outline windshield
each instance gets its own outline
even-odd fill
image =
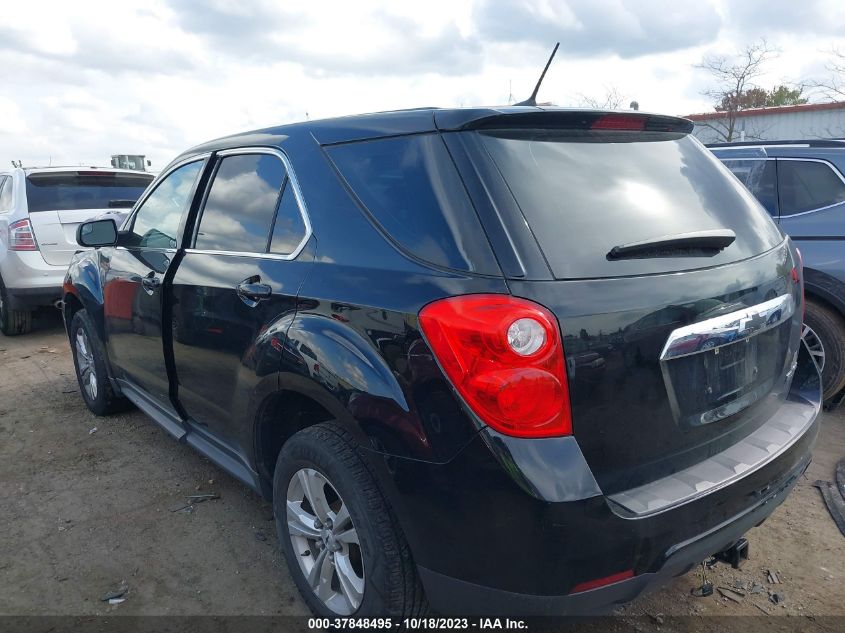
[[[647,274],[706,267],[745,259],[771,249],[782,241],[780,232],[759,204],[704,147],[687,135],[671,133],[535,130],[477,131],[478,138],[504,177],[556,278],[591,278]],[[615,261],[608,255],[613,247],[685,233],[727,229],[734,231],[737,240],[716,254],[691,252],[645,254],[641,257]]]
[[[26,193],[29,212],[56,210],[131,208],[154,177],[150,174],[131,174],[110,172],[80,171],[71,172],[50,172],[31,174],[26,177]]]

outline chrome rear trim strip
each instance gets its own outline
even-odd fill
[[[793,316],[795,309],[795,302],[791,294],[786,294],[771,300],[727,314],[718,316],[679,328],[670,333],[659,359],[665,361],[690,355],[732,344],[776,327]],[[717,343],[707,345],[708,341]]]

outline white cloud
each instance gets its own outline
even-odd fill
[[[574,105],[582,94],[601,97],[607,86],[615,86],[627,99],[637,99],[643,109],[676,114],[707,110],[711,104],[699,94],[708,78],[691,68],[706,53],[728,52],[764,35],[784,52],[761,81],[797,80],[823,71],[825,49],[845,44],[845,5],[831,0],[788,1],[735,3],[727,0],[660,0],[648,3],[630,0],[496,0],[404,2],[317,0],[307,3],[139,0],[74,3],[33,1],[8,4],[0,24],[0,65],[4,87],[0,99],[0,167],[18,158],[28,163],[106,164],[111,153],[145,153],[158,169],[184,149],[210,139],[240,131],[312,118],[423,105],[462,106],[506,103],[510,90],[518,101],[529,94],[554,41],[561,40],[561,50],[544,83],[539,99]]]

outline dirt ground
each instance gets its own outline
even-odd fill
[[[78,391],[69,348],[58,316],[51,312],[40,315],[34,334],[13,338],[0,337],[0,615],[44,614],[67,615],[215,615],[308,614],[279,554],[269,504],[189,448],[179,444],[139,411],[99,419],[88,412]],[[811,467],[794,492],[766,523],[749,533],[751,560],[738,572],[722,565],[708,573],[718,587],[742,587],[737,603],[720,595],[697,599],[689,594],[698,577],[692,572],[616,611],[621,629],[672,628],[673,616],[776,615],[803,616],[801,631],[837,629],[821,616],[845,615],[845,539],[835,527],[812,481],[832,478],[835,463],[845,455],[845,408],[824,416],[821,434]],[[682,630],[712,630],[713,617],[683,618]],[[181,510],[187,495],[214,492],[221,498],[194,505],[192,512]],[[122,584],[127,588],[124,602],[111,605],[101,599]],[[767,582],[766,570],[774,570],[782,582],[776,585]],[[778,606],[770,600],[771,591],[784,599]],[[770,621],[758,616],[753,624]]]

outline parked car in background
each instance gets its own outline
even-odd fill
[[[152,174],[122,169],[87,167],[48,167],[44,168],[18,168],[0,173],[0,331],[7,335],[24,334],[30,330],[33,310],[42,306],[54,305],[62,298],[62,282],[72,255],[79,248],[75,238],[77,226],[82,222],[105,214],[120,222],[153,178]]]
[[[64,317],[83,399],[98,416],[132,402],[169,431],[272,501],[281,549],[307,605],[320,616],[415,616],[428,610],[462,614],[563,614],[589,611],[629,599],[720,552],[737,563],[745,550],[743,534],[766,519],[793,487],[810,461],[820,403],[819,372],[801,342],[802,274],[796,250],[744,187],[692,137],[690,121],[657,115],[528,107],[423,109],[305,122],[228,137],[188,150],[158,175],[120,231],[110,219],[83,223],[77,237],[87,249],[74,256],[65,281]]]
[[[824,401],[831,404],[840,401],[845,393],[845,141],[829,140],[777,141],[718,144],[708,146],[751,191],[782,229],[797,245],[804,260],[806,303],[805,323],[808,328],[806,339],[822,368]]]

